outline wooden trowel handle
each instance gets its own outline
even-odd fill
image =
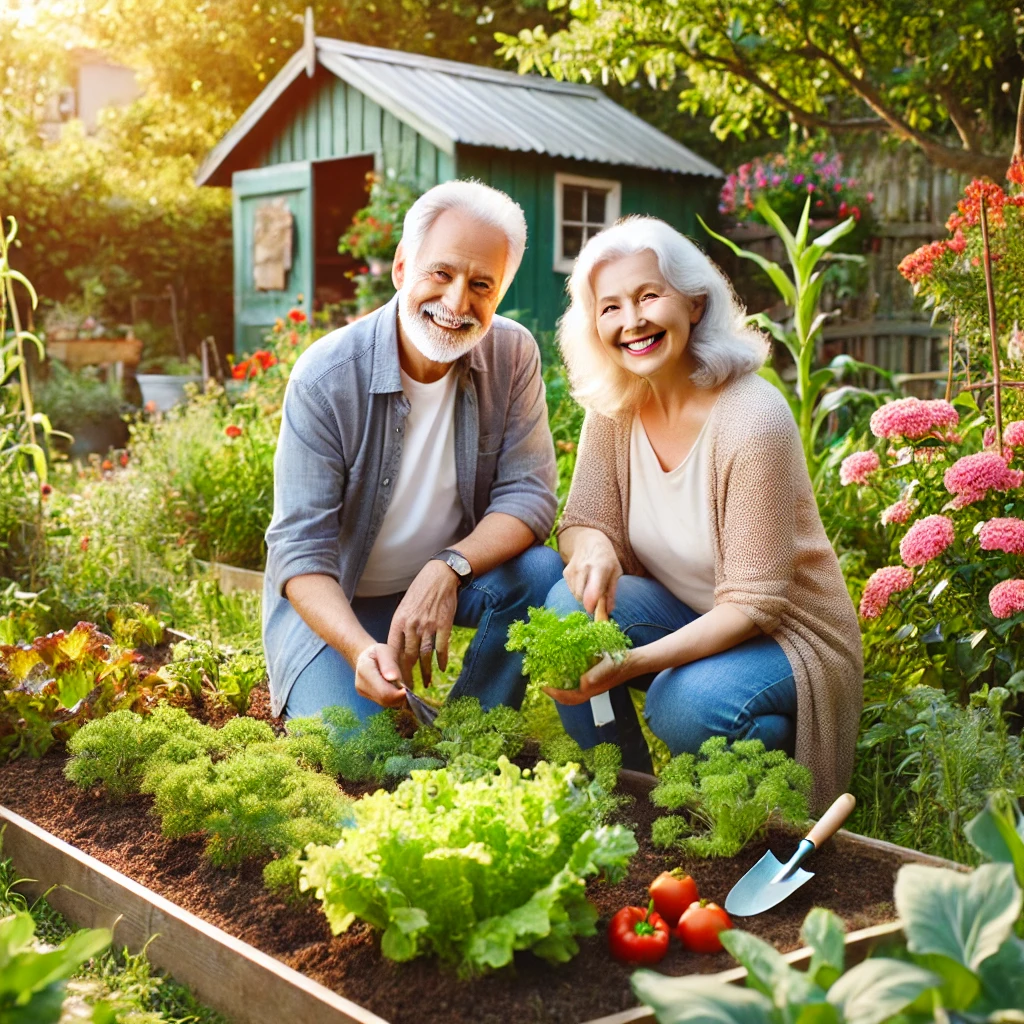
[[[817,849],[833,835],[841,827],[856,806],[856,799],[851,793],[844,793],[837,798],[825,813],[815,824],[806,837]]]
[[[594,614],[594,621],[607,621],[609,618],[607,609],[605,596],[602,596],[597,603]]]

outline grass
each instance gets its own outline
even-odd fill
[[[90,961],[68,986],[69,996],[90,1005],[102,1000],[115,1006],[117,1024],[228,1024],[225,1018],[199,1003],[184,986],[154,970],[145,953],[132,954],[123,948],[119,951],[111,949]],[[28,911],[35,920],[37,938],[47,944],[55,946],[77,930],[41,898],[31,903],[17,889],[19,878],[10,859],[0,859],[0,917],[19,911]]]

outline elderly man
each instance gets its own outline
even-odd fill
[[[508,625],[543,600],[563,568],[555,551],[542,546],[555,519],[555,459],[548,424],[538,348],[528,330],[494,313],[521,262],[527,236],[523,212],[508,196],[477,182],[452,181],[429,190],[409,209],[392,271],[398,295],[384,308],[320,340],[298,360],[288,384],[275,463],[275,502],[268,542],[263,628],[274,712],[293,717],[313,714],[330,705],[346,705],[364,719],[382,708],[402,705],[417,660],[429,684],[432,652],[445,669],[452,624],[478,627],[452,696],[475,695],[485,707],[521,704],[525,686],[520,658],[504,651]]]

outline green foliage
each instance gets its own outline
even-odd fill
[[[22,911],[0,919],[0,1024],[56,1024],[61,1018],[67,980],[87,961],[109,946],[112,933],[103,929],[76,932],[55,949],[44,952],[36,947],[35,922],[29,913]]]
[[[173,647],[172,660],[161,668],[161,674],[170,684],[185,688],[194,700],[198,699],[205,684],[217,689],[220,676],[220,663],[217,650],[209,641],[198,639],[181,640]]]
[[[128,708],[137,700],[147,682],[141,678],[135,651],[110,649],[111,638],[84,621],[68,632],[62,630],[37,638],[29,645],[0,645],[0,759],[22,755],[42,756],[54,742],[67,741],[84,723],[119,709]]]
[[[434,728],[441,734],[430,752],[450,761],[462,754],[469,754],[494,762],[502,755],[511,760],[521,752],[526,735],[526,728],[521,714],[513,708],[501,705],[484,712],[479,701],[474,696],[452,699],[443,706],[434,723]]]
[[[219,692],[240,715],[246,715],[252,690],[262,683],[266,677],[266,664],[264,656],[260,653],[241,653],[231,656],[225,665],[220,669]]]
[[[659,846],[677,846],[688,853],[701,857],[734,856],[753,838],[764,834],[771,819],[802,826],[808,818],[808,801],[812,782],[809,770],[780,751],[766,751],[761,740],[741,740],[729,745],[725,737],[712,737],[703,743],[697,756],[687,753],[675,756],[663,770],[650,798],[655,805],[673,811],[682,810],[684,815],[659,818],[652,829],[652,841]]]
[[[888,703],[867,708],[852,789],[861,807],[852,827],[906,846],[971,864],[978,859],[964,831],[967,822],[982,811],[992,790],[1005,790],[1017,797],[1024,796],[1024,756],[1019,735],[1011,731],[1003,708],[1009,693],[1001,687],[980,690],[966,707],[961,707],[942,691],[922,685]]]
[[[140,644],[155,647],[163,642],[164,632],[164,623],[145,605],[138,602],[113,609],[112,633],[115,643],[122,647],[133,647]]]
[[[77,372],[70,371],[63,363],[49,360],[49,377],[34,387],[35,406],[47,416],[53,428],[73,434],[78,427],[85,423],[99,423],[118,418],[126,407],[120,386],[112,377],[109,381],[101,380],[95,367],[87,367]]]
[[[618,744],[608,743],[601,743],[586,750],[581,749],[578,743],[566,733],[546,740],[541,746],[541,755],[544,760],[556,765],[577,764],[584,768],[587,772],[608,795],[612,794],[616,788],[622,763],[622,753]]]
[[[999,175],[1007,162],[986,156],[986,152],[1010,153],[1015,103],[996,100],[1001,84],[1020,77],[1017,53],[1024,26],[1011,0],[976,0],[942,11],[912,3],[861,5],[838,11],[829,0],[813,0],[792,8],[755,0],[725,11],[712,0],[698,0],[682,5],[670,0],[605,0],[601,3],[570,5],[571,20],[566,28],[551,34],[544,26],[524,28],[516,35],[499,31],[500,55],[516,62],[521,73],[536,71],[559,78],[636,86],[645,81],[656,90],[678,90],[681,111],[712,117],[711,130],[720,138],[784,134],[787,129],[860,130],[868,128],[919,147],[935,164],[970,173]]]
[[[573,612],[563,618],[550,609],[542,608],[529,608],[529,620],[511,623],[506,650],[523,652],[523,671],[535,684],[563,689],[578,689],[580,678],[606,653],[613,655],[632,647],[631,642],[612,620],[596,622],[583,612]]]
[[[354,804],[355,827],[346,830],[337,846],[308,849],[302,871],[302,888],[315,891],[334,933],[345,931],[358,916],[383,932],[380,948],[386,957],[401,961],[432,953],[470,973],[510,964],[515,950],[528,949],[553,963],[566,962],[579,951],[575,936],[594,934],[597,912],[585,898],[584,880],[603,871],[612,882],[622,877],[637,845],[631,832],[620,826],[601,826],[597,789],[578,785],[575,769],[539,763],[535,772],[521,771],[502,757],[498,772],[467,780],[449,769],[417,772],[392,793],[380,791]]]
[[[1024,819],[1018,799],[1005,791],[998,790],[991,795],[985,808],[965,826],[965,833],[970,841],[985,859],[997,863],[1009,863],[1013,865],[1017,885],[1024,888]]]
[[[351,224],[339,241],[338,252],[342,254],[348,253],[360,261],[372,258],[388,261],[392,260],[401,237],[405,215],[416,199],[419,193],[414,187],[398,179],[380,175],[375,172],[368,172],[369,199],[366,205],[356,212]]]
[[[891,951],[893,955],[872,957],[844,972],[843,924],[833,913],[819,908],[807,915],[801,935],[814,954],[806,972],[794,970],[772,946],[740,929],[721,933],[723,945],[749,973],[745,989],[697,976],[671,978],[646,970],[633,974],[633,989],[642,1001],[653,1008],[660,1024],[676,1024],[684,1020],[715,1020],[723,1024],[779,1024],[799,1020],[814,1020],[826,1024],[929,1024],[936,1019],[1012,1020],[1024,1004],[1024,943],[1014,935],[1014,925],[1021,911],[1022,895],[1009,864],[985,865],[968,875],[946,869],[906,864],[896,877],[895,900],[907,947]]]

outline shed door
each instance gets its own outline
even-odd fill
[[[289,309],[298,306],[310,314],[313,294],[313,200],[311,162],[303,161],[234,173],[232,180],[233,198],[234,275],[235,355],[247,354],[263,346],[263,338],[278,317],[284,317]],[[261,206],[279,207],[281,200],[291,214],[290,267],[281,274],[262,261],[258,276],[254,252],[258,211]],[[264,210],[259,216],[264,229],[274,219]]]

